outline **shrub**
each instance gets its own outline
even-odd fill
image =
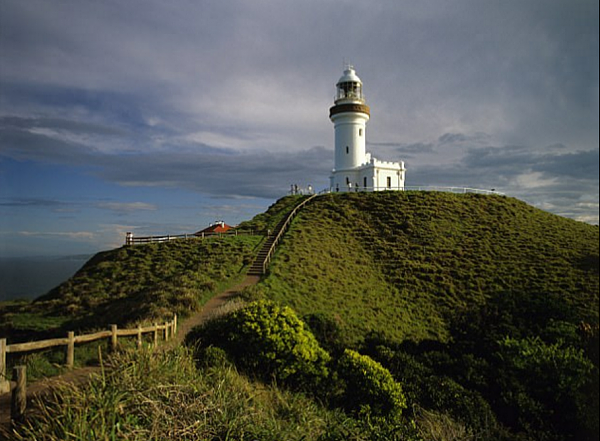
[[[343,353],[344,349],[349,342],[344,334],[341,321],[338,317],[321,312],[309,314],[304,316],[303,319],[322,346],[332,354],[339,354]]]
[[[589,417],[589,412],[592,408],[589,395],[598,393],[590,391],[593,384],[594,366],[581,349],[558,344],[547,344],[538,338],[516,339],[508,337],[499,342],[499,350],[497,354],[497,380],[501,390],[500,399],[503,407],[502,412],[508,422],[538,439],[598,439],[589,434],[597,431],[597,404],[595,417]]]
[[[338,363],[338,375],[346,384],[346,389],[343,397],[345,405],[350,411],[360,411],[377,416],[396,418],[401,416],[402,410],[406,408],[406,400],[401,385],[394,380],[390,372],[377,362],[368,356],[360,354],[347,348]]]
[[[293,310],[288,307],[281,307],[270,301],[257,301],[249,304],[243,308],[207,323],[193,334],[201,346],[211,345],[223,348],[241,369],[266,381],[274,379],[289,386],[305,389],[318,383],[327,377],[328,373],[327,365],[330,360],[329,354],[319,346],[318,342],[297,316]]]
[[[489,404],[479,392],[464,387],[449,377],[436,374],[441,367],[437,366],[437,370],[428,365],[423,363],[443,359],[443,353],[435,351],[428,352],[420,359],[400,349],[394,350],[384,345],[380,345],[370,349],[374,357],[388,367],[395,378],[403,384],[403,389],[408,401],[436,414],[445,414],[459,425],[463,426],[471,433],[484,434],[489,438],[496,437],[499,427],[495,416]],[[465,370],[470,370],[468,363],[461,363]],[[475,363],[471,368],[479,365]]]
[[[497,420],[489,404],[478,392],[467,389],[448,377],[436,376],[431,376],[421,380],[422,395],[420,399],[420,403],[427,408],[440,412],[446,412],[458,423],[463,424],[468,428],[477,433],[482,433],[490,436],[498,430]]]
[[[196,352],[198,366],[202,368],[221,367],[227,367],[230,363],[226,352],[222,349],[218,347],[212,346],[198,348]]]

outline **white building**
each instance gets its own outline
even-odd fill
[[[398,190],[404,189],[405,171],[404,162],[384,162],[376,159],[366,152],[366,124],[370,117],[370,108],[365,103],[363,92],[362,82],[352,66],[348,66],[336,85],[337,89],[334,105],[330,110],[330,118],[334,125],[335,135],[335,166],[330,177],[330,186],[332,191],[365,191]]]

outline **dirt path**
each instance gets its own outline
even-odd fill
[[[209,300],[199,312],[188,318],[178,325],[178,330],[176,335],[171,342],[171,345],[182,343],[189,332],[195,327],[202,323],[221,306],[238,295],[247,287],[257,284],[260,279],[260,276],[246,276],[244,280],[239,284],[215,296]]]
[[[246,276],[242,282],[235,286],[215,296],[205,304],[201,310],[179,324],[177,334],[165,345],[159,346],[162,348],[167,348],[175,346],[182,343],[185,339],[186,335],[195,327],[199,325],[207,319],[212,313],[229,300],[235,297],[246,287],[257,284],[260,278],[257,276]],[[100,373],[100,367],[92,367],[75,369],[59,376],[47,378],[27,385],[27,399],[29,404],[36,396],[43,394],[53,386],[65,383],[81,385],[87,383],[91,374]],[[0,395],[0,439],[2,439],[2,429],[7,430],[10,424],[11,400],[11,394],[8,393]]]

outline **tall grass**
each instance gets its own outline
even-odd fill
[[[165,353],[128,351],[111,357],[103,373],[92,378],[88,386],[63,385],[53,390],[51,394],[37,400],[35,404],[35,416],[6,436],[11,440],[65,441],[76,440],[215,440],[329,441],[338,440],[373,440],[371,430],[341,412],[327,410],[307,397],[282,390],[276,386],[253,382],[238,373],[235,368],[227,363],[198,368],[189,350],[179,347]],[[409,440],[403,434],[389,440]]]

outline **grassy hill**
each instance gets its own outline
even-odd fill
[[[58,439],[71,428],[57,427],[55,421],[71,420],[70,407],[62,405],[85,396],[82,414],[73,420],[81,433],[102,433],[104,417],[120,423],[116,430],[123,439],[137,439],[135,433],[157,440],[173,429],[204,422],[181,439],[279,439],[421,441],[426,440],[585,441],[598,439],[599,227],[555,216],[508,197],[467,194],[403,192],[327,194],[314,200],[298,215],[278,250],[266,277],[245,292],[246,301],[267,299],[292,308],[276,317],[255,315],[257,310],[279,310],[259,302],[260,306],[224,315],[212,331],[215,348],[204,348],[202,338],[190,342],[200,350],[194,354],[173,354],[155,362],[183,367],[171,375],[141,371],[151,365],[145,354],[128,356],[126,371],[115,370],[116,379],[139,370],[133,393],[120,390],[120,380],[104,381],[88,391],[96,398],[77,391],[60,394],[52,412],[21,439],[36,433],[54,433]],[[60,327],[127,322],[195,309],[223,284],[228,284],[244,273],[261,240],[251,236],[217,242],[177,242],[119,249],[97,255],[72,279],[32,304],[0,307],[0,317],[16,329],[34,320],[40,323],[56,321]],[[264,382],[267,372],[252,372],[252,366],[284,365],[272,349],[288,346],[290,357],[307,356],[318,350],[310,333],[331,357],[324,384],[298,394]],[[400,383],[409,408],[401,420],[375,419],[366,407],[355,413],[343,409],[353,390],[346,382],[354,380],[371,399],[367,371]],[[276,202],[268,211],[243,224],[244,228],[267,232],[300,200],[292,195]],[[242,348],[236,357],[245,364],[233,367],[227,346]],[[349,375],[348,349],[358,350],[353,359],[360,367]],[[156,414],[145,413],[139,403],[157,402]],[[171,400],[179,400],[180,416],[169,412]],[[252,359],[250,348],[264,354],[266,359]],[[164,385],[145,380],[165,375]],[[293,319],[293,310],[309,327]],[[244,333],[231,333],[232,322]],[[266,339],[274,346],[267,351],[262,345]],[[197,335],[210,336],[210,327]],[[312,369],[306,359],[302,368]],[[290,335],[297,332],[297,345]]]
[[[301,212],[279,250],[268,275],[258,289],[261,294],[291,306],[302,314],[326,313],[334,315],[351,340],[363,339],[369,332],[379,331],[398,341],[430,339],[449,341],[451,321],[459,314],[505,301],[520,303],[524,328],[537,332],[550,318],[577,324],[581,321],[598,323],[598,228],[543,212],[513,198],[467,194],[404,192],[383,192],[372,194],[339,194],[320,197]]]
[[[0,334],[11,336],[11,342],[61,333],[67,330],[80,330],[100,327],[104,329],[109,324],[128,325],[143,322],[163,321],[171,318],[174,313],[184,317],[197,310],[209,299],[225,287],[233,284],[243,276],[248,265],[252,262],[261,238],[257,236],[241,236],[206,240],[175,241],[120,248],[99,253],[92,258],[70,279],[33,302],[0,302]]]
[[[351,346],[381,362],[401,382],[411,404],[448,415],[482,436],[471,439],[552,440],[592,440],[598,437],[598,358],[599,228],[550,214],[512,198],[469,194],[389,192],[371,194],[336,194],[320,197],[300,212],[276,255],[267,277],[247,294],[249,299],[267,298],[292,307],[305,319],[323,346],[334,353]]]

